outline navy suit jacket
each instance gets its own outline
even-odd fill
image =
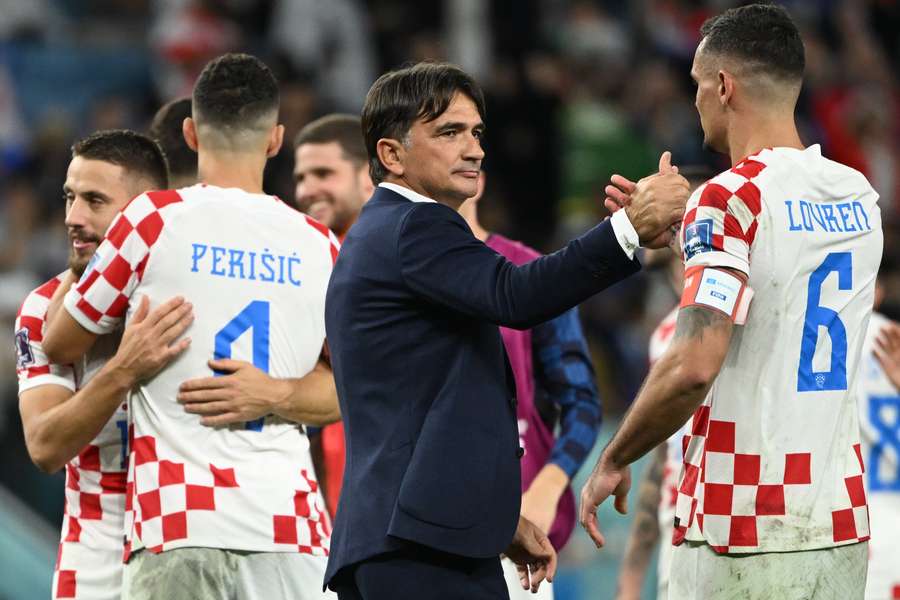
[[[526,329],[554,317],[639,269],[639,263],[625,255],[606,221],[557,252],[517,267],[474,237],[466,222],[455,210],[438,203],[415,202],[379,186],[346,237],[330,280],[326,300],[326,331],[346,435],[346,465],[325,580],[326,584],[344,567],[413,542],[469,558],[499,555],[513,539],[520,507],[520,471],[514,383],[497,325]]]

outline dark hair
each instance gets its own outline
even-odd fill
[[[195,120],[222,128],[244,129],[255,126],[257,120],[277,110],[279,102],[278,84],[270,69],[260,60],[248,54],[230,53],[221,56],[209,62],[201,72],[195,84],[192,97],[194,116]]]
[[[294,149],[303,144],[324,144],[337,142],[346,158],[360,165],[366,163],[368,159],[363,139],[360,118],[349,114],[330,114],[309,123],[300,130],[294,141]]]
[[[107,162],[117,165],[129,172],[148,180],[155,189],[168,189],[168,174],[166,162],[163,152],[157,142],[142,134],[128,130],[105,130],[96,132],[72,145],[72,156]]]
[[[457,93],[464,93],[474,102],[481,118],[485,117],[485,104],[482,91],[473,78],[456,66],[444,63],[421,62],[414,65],[387,73],[378,78],[367,93],[361,120],[372,180],[377,185],[386,177],[387,171],[378,159],[376,147],[378,140],[384,138],[404,140],[415,120],[422,119],[426,122],[434,120],[444,113]]]
[[[705,21],[700,30],[701,36],[705,41],[704,51],[736,58],[742,61],[747,68],[767,73],[785,80],[801,80],[805,66],[805,56],[803,43],[799,31],[785,8],[770,4],[753,4],[730,9]]]
[[[191,117],[191,98],[181,98],[169,102],[161,107],[154,116],[149,129],[149,136],[156,140],[164,152],[171,177],[189,177],[196,178],[197,174],[198,162],[197,154],[187,145],[182,132],[182,125],[185,118]]]

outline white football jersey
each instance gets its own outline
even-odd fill
[[[127,405],[124,400],[97,436],[74,458],[66,464],[65,511],[52,588],[53,598],[117,599],[121,596],[123,540],[126,484],[128,418]],[[34,290],[25,298],[16,320],[17,371],[20,394],[43,385],[58,385],[74,392],[83,387],[115,353],[121,337],[119,329],[99,338],[92,349],[75,365],[57,365],[49,362],[42,348],[47,312],[52,296],[62,281],[63,273]]]
[[[676,508],[676,544],[685,539],[708,542],[717,552],[737,553],[805,550],[855,543],[869,538],[868,511],[864,486],[856,396],[861,350],[873,303],[875,278],[881,259],[883,242],[878,196],[861,173],[821,156],[818,145],[803,150],[783,148],[765,149],[699,187],[688,202],[681,235],[686,267],[728,267],[748,274],[748,284],[755,292],[746,325],[735,327],[728,354],[708,396],[692,418]],[[724,305],[735,302],[729,290],[712,282]],[[705,285],[717,277],[706,269],[695,274]]]
[[[886,376],[873,351],[878,333],[890,320],[877,313],[873,313],[864,342],[859,383],[859,408],[863,459],[866,466],[865,481],[867,490],[871,520],[870,556],[866,592],[866,599],[876,600],[900,597],[900,487],[900,393]]]
[[[245,360],[278,379],[304,376],[315,366],[324,344],[324,302],[327,283],[339,245],[328,229],[272,197],[199,184],[182,190],[149,192],[134,199],[114,221],[83,278],[66,296],[64,306],[85,328],[102,334],[132,314],[140,296],[148,296],[154,306],[180,294],[192,303],[196,319],[186,333],[191,339],[189,350],[130,395],[130,406],[133,425],[126,522],[128,553],[144,546],[154,553],[188,545],[248,551],[298,552],[315,555],[327,555],[329,532],[303,428],[273,415],[233,427],[207,427],[175,401],[179,385],[189,379],[214,375],[206,362],[215,357]]]

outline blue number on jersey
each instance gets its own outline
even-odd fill
[[[127,420],[122,419],[115,422],[119,430],[121,438],[121,456],[120,467],[125,468],[127,464],[128,454],[128,425]]]
[[[846,365],[847,343],[846,330],[836,311],[819,305],[822,285],[831,272],[838,272],[838,289],[843,290],[850,290],[852,285],[852,261],[850,252],[829,253],[824,261],[810,276],[808,287],[808,296],[799,364],[797,391],[847,390],[847,369]],[[826,327],[831,341],[831,350],[830,371],[813,372],[813,359],[818,338],[819,327]]]
[[[878,436],[872,445],[868,462],[869,488],[872,492],[886,491],[900,492],[900,470],[896,466],[892,474],[888,473],[886,469],[879,468],[887,447],[893,449],[894,461],[885,461],[886,466],[892,462],[895,466],[900,458],[900,396],[892,396],[880,397],[875,396],[869,398],[869,419]],[[892,421],[884,420],[887,414],[892,414]]]
[[[231,346],[243,333],[252,328],[252,363],[262,371],[268,373],[269,367],[269,337],[270,307],[269,302],[256,300],[251,302],[243,309],[216,334],[214,355],[216,359],[232,358]],[[264,418],[246,422],[246,428],[255,431],[262,431]],[[222,375],[225,373],[217,371],[215,375]]]

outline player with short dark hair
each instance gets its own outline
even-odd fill
[[[865,588],[869,526],[856,397],[862,346],[873,305],[875,280],[883,245],[878,195],[861,173],[823,157],[819,145],[803,145],[793,115],[802,83],[803,43],[787,11],[780,6],[757,4],[729,10],[704,24],[690,75],[697,85],[696,103],[707,146],[730,157],[732,167],[696,190],[688,202],[680,237],[686,273],[674,338],[653,368],[618,432],[604,451],[582,493],[581,521],[598,545],[604,542],[596,523],[596,507],[611,494],[621,512],[630,483],[629,464],[670,436],[693,414],[683,445],[684,457],[677,497],[669,596],[681,600],[733,597],[795,599],[861,599]],[[611,195],[625,204],[631,183],[620,181],[621,190]]]
[[[342,240],[356,219],[364,203],[371,195],[374,189],[369,173],[366,151],[363,141],[360,118],[352,115],[340,114],[331,114],[311,122],[299,131],[295,139],[295,200],[299,209],[326,225]]]
[[[264,165],[280,149],[284,128],[278,124],[278,87],[269,69],[253,56],[229,53],[210,62],[198,77],[193,94],[193,116],[182,125],[188,145],[197,151],[200,184],[186,188],[141,194],[114,221],[92,267],[64,298],[63,309],[51,320],[44,343],[48,354],[62,361],[79,357],[101,335],[128,318],[135,296],[167,297],[177,292],[189,298],[198,317],[189,330],[191,345],[181,358],[135,390],[130,399],[134,441],[128,478],[130,510],[126,522],[125,595],[130,598],[319,598],[331,531],[311,463],[308,440],[299,422],[322,426],[338,417],[335,395],[296,399],[300,378],[319,369],[324,340],[324,296],[338,244],[325,227],[261,191]],[[265,391],[248,399],[246,381],[257,382]],[[185,397],[182,382],[193,383]]]
[[[160,150],[151,139],[128,130],[99,131],[75,143],[63,188],[70,245],[69,269],[28,294],[17,315],[15,330],[20,411],[28,452],[37,467],[48,473],[66,468],[66,512],[52,584],[52,598],[111,600],[121,598],[122,568],[122,532],[124,528],[128,417],[126,395],[131,386],[154,373],[186,349],[186,341],[169,345],[190,323],[189,309],[181,299],[169,301],[148,315],[146,300],[138,307],[130,327],[104,335],[85,357],[73,364],[51,362],[44,352],[42,343],[49,306],[55,294],[59,298],[84,271],[115,215],[135,196],[146,190],[166,187],[165,164]]]
[[[197,182],[197,153],[188,146],[182,131],[184,120],[192,116],[192,103],[190,98],[185,97],[173,100],[162,106],[154,116],[149,129],[149,135],[159,143],[163,150],[169,170],[169,174],[171,187],[175,189],[192,185]]]

